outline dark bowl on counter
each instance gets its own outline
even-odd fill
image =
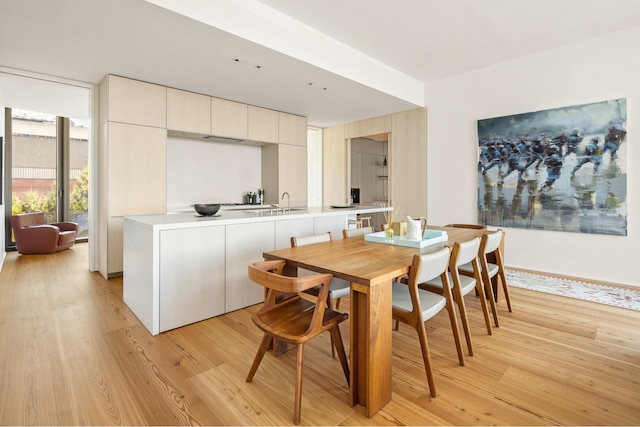
[[[202,215],[203,216],[211,216],[217,213],[220,208],[221,204],[194,204],[194,208],[198,214]]]

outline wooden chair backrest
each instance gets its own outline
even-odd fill
[[[291,247],[301,246],[316,243],[325,242],[333,240],[331,231],[319,234],[303,236],[292,236],[290,239],[291,243]]]
[[[351,229],[343,229],[342,233],[344,238],[354,237],[363,235],[373,233],[373,228],[368,226],[359,228]]]

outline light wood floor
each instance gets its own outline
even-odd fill
[[[288,425],[292,424],[295,354],[286,354],[278,358],[268,353],[251,384],[244,381],[261,337],[250,318],[255,306],[152,337],[122,301],[122,280],[105,280],[97,273],[87,272],[87,244],[78,244],[71,250],[44,256],[22,256],[9,252],[0,276],[0,425]],[[441,315],[427,322],[438,396],[430,398],[415,331],[403,324],[393,335],[393,399],[372,419],[365,418],[363,408],[348,406],[348,389],[338,361],[330,357],[329,335],[311,343],[306,352],[302,415],[302,424],[335,425],[636,425],[640,423],[640,312],[512,288],[514,313],[509,314],[504,303],[499,304],[502,326],[486,336],[477,298],[468,296],[476,354],[459,367],[446,315]],[[347,346],[349,333],[347,324],[342,330]]]

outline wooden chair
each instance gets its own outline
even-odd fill
[[[484,233],[482,236],[479,251],[480,265],[482,278],[487,296],[490,302],[494,317],[494,325],[499,328],[499,322],[495,300],[491,279],[497,275],[501,282],[507,303],[509,312],[512,312],[511,300],[508,288],[501,249],[503,247],[504,233],[501,229],[494,232]],[[472,268],[470,264],[465,264],[459,268],[461,274],[468,275],[472,274]]]
[[[351,237],[360,236],[367,234],[373,233],[374,232],[372,227],[368,226],[367,227],[363,227],[354,229],[343,229],[342,234],[343,234],[343,238],[347,238]]]
[[[294,424],[300,424],[302,385],[305,343],[311,339],[326,331],[330,333],[337,352],[348,384],[350,379],[349,367],[338,324],[348,319],[348,315],[329,309],[324,302],[328,297],[332,275],[326,274],[298,277],[282,276],[285,261],[267,261],[251,264],[248,268],[249,278],[256,283],[265,287],[267,293],[265,301],[261,309],[252,315],[253,322],[265,333],[258,349],[246,380],[251,382],[267,350],[272,347],[274,338],[297,346],[297,355],[295,385]],[[316,286],[320,287],[319,298],[314,302],[302,298],[298,293]],[[283,292],[291,297],[282,300],[276,297]]]
[[[332,301],[335,297],[336,301],[335,309],[339,309],[341,298],[346,297],[350,295],[350,282],[339,278],[334,277],[331,282],[329,289],[330,289],[329,295],[327,302],[330,309],[333,309],[333,305]],[[316,243],[330,241],[332,240],[332,232],[323,233],[314,235],[300,236],[294,236],[290,238],[291,243],[291,247],[301,246]],[[319,287],[314,289],[311,289],[306,293],[318,296]]]
[[[448,275],[449,283],[452,289],[453,297],[458,306],[468,348],[469,355],[473,356],[473,349],[467,312],[464,300],[464,296],[475,290],[478,295],[484,295],[483,284],[478,257],[481,240],[477,237],[464,242],[456,242],[453,247],[449,264],[449,271]],[[425,283],[419,284],[419,288],[442,294],[443,290],[443,283],[439,276]],[[488,335],[492,334],[491,325],[486,298],[480,298]],[[458,268],[466,264],[470,264],[473,272],[473,276],[460,275]]]
[[[450,252],[449,248],[445,247],[435,252],[423,255],[415,255],[410,269],[408,283],[398,282],[392,282],[392,313],[393,319],[407,324],[416,329],[420,342],[424,365],[432,398],[436,396],[436,392],[426,332],[424,322],[434,316],[444,308],[448,311],[460,365],[464,365],[464,360],[451,292],[448,283],[447,270]],[[439,276],[445,284],[443,295],[420,289],[417,284],[428,281]]]

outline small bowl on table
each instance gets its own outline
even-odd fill
[[[217,213],[220,208],[221,204],[194,204],[194,208],[198,214],[199,214],[203,216],[212,216]]]

